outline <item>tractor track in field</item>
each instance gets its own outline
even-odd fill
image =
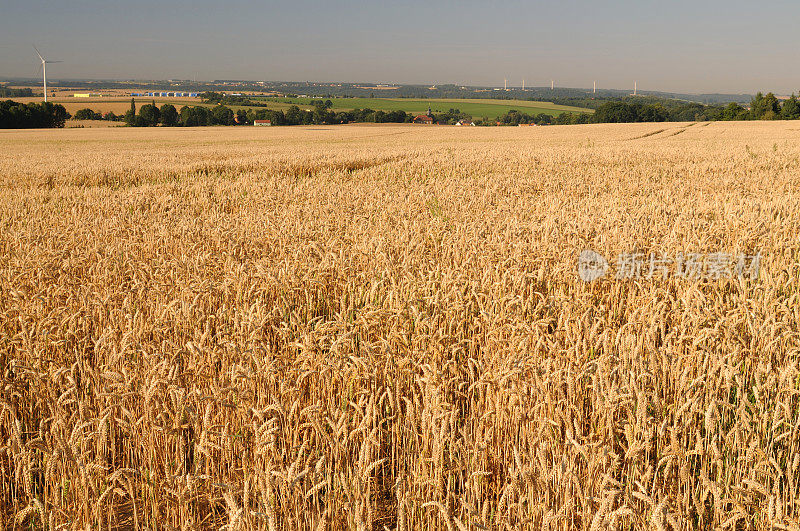
[[[653,137],[672,130],[676,129],[678,130],[657,138],[662,139],[671,137],[676,136],[684,132],[691,127],[698,124],[695,122],[686,126],[674,128],[664,128],[653,131],[634,137],[624,140],[627,141],[631,141],[643,139]]]

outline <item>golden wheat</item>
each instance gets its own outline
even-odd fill
[[[4,527],[187,529],[711,529],[797,529],[800,525],[797,472],[800,461],[800,276],[799,131],[793,122],[599,125],[540,128],[425,128],[405,126],[0,131],[0,522]],[[623,253],[762,253],[761,278],[600,280],[585,284],[577,276],[577,254],[588,247],[611,259]]]

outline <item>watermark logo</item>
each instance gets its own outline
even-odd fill
[[[694,279],[713,280],[735,277],[754,280],[759,278],[761,254],[751,255],[741,253],[737,255],[717,252],[706,255],[695,253],[679,253],[674,256],[669,256],[665,254],[623,253],[618,256],[615,265],[614,278],[618,280],[650,279],[657,278],[665,279],[672,277],[694,280]],[[591,250],[585,250],[580,253],[578,261],[578,274],[580,279],[586,282],[591,282],[607,275],[611,269],[609,262],[600,254]]]
[[[584,250],[579,254],[578,271],[579,277],[586,282],[590,282],[605,276],[609,268],[608,262],[603,256],[596,252],[591,250]]]

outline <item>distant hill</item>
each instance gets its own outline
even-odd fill
[[[263,82],[243,80],[217,80],[209,82],[199,82],[187,80],[51,80],[49,84],[54,88],[67,87],[88,90],[113,89],[130,90],[157,90],[197,92],[210,91],[245,92],[279,92],[288,95],[310,97],[320,96],[324,97],[446,99],[497,99],[543,101],[561,105],[571,105],[581,107],[597,107],[591,104],[592,100],[618,99],[630,95],[631,90],[613,89],[600,89],[594,94],[591,88],[550,87],[510,88],[506,90],[497,87],[481,86],[462,86],[453,84],[435,85],[386,85],[359,82],[351,83]],[[694,102],[710,105],[734,102],[742,104],[750,103],[752,94],[732,94],[714,93],[694,94],[641,90],[638,95]],[[0,80],[19,85],[39,86],[40,79],[18,79],[8,78]]]

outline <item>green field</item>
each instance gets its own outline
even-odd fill
[[[430,105],[433,112],[445,112],[452,108],[468,114],[475,118],[484,118],[493,119],[505,114],[512,109],[532,115],[543,113],[554,116],[564,112],[570,113],[593,112],[592,109],[559,105],[547,102],[520,100],[466,99],[416,99],[394,98],[331,98],[334,110],[350,110],[358,108],[388,111],[401,110],[411,113],[425,113]],[[321,98],[268,98],[266,102],[274,104],[276,108],[284,108],[290,104],[295,104],[305,107],[312,105]]]

